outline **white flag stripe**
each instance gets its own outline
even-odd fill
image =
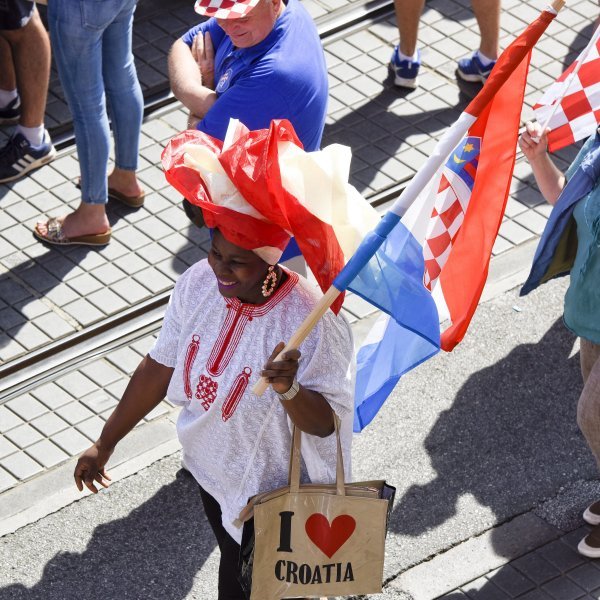
[[[440,168],[446,161],[451,153],[461,140],[475,121],[476,117],[463,112],[451,128],[447,129],[436,145],[431,155],[411,180],[389,211],[402,216],[421,194],[425,188],[430,188],[432,180]],[[438,185],[434,188],[437,192]]]

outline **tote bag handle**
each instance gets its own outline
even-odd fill
[[[298,493],[300,484],[301,446],[302,431],[293,424],[292,437],[292,445],[290,459],[289,481],[290,493]],[[336,484],[336,493],[341,496],[345,496],[345,487],[343,458],[341,446],[340,431],[340,419],[334,412],[334,425],[337,447]]]

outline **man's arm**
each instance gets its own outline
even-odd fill
[[[195,59],[190,48],[182,39],[178,39],[173,45],[169,54],[168,64],[170,83],[174,96],[188,108],[192,114],[202,119],[217,100],[217,94],[203,83],[203,78],[200,64]],[[201,31],[196,37],[202,37]],[[210,38],[209,34],[205,34]]]

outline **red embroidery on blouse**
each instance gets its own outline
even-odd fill
[[[257,317],[261,317],[267,313],[292,291],[298,280],[298,274],[286,270],[288,278],[268,301],[261,305],[245,304],[241,302],[236,298],[225,299],[228,311],[218,337],[213,347],[206,366],[208,373],[215,377],[223,373],[230,361],[240,341],[247,323]]]
[[[251,318],[249,311],[244,310],[244,305],[240,305],[237,311],[231,303],[227,303],[228,312],[218,337],[213,347],[206,366],[207,370],[212,376],[216,377],[222,374],[232,357],[242,336],[245,327],[247,323]]]
[[[192,340],[188,346],[185,359],[183,375],[184,379],[184,390],[185,394],[188,399],[192,399],[192,390],[190,378],[191,369],[198,352],[200,340],[199,335],[193,335]]]
[[[222,418],[225,422],[232,417],[248,385],[250,376],[253,371],[247,366],[237,377],[222,407]]]
[[[202,406],[207,412],[217,397],[218,386],[218,382],[203,374],[200,375],[196,389],[196,398],[201,401]]]

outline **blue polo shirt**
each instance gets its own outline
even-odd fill
[[[230,118],[237,118],[251,130],[268,128],[272,119],[285,118],[291,122],[306,151],[319,150],[326,116],[328,91],[327,70],[321,43],[315,26],[310,16],[297,0],[288,0],[285,10],[278,18],[271,33],[260,43],[248,48],[236,49],[214,17],[189,30],[181,39],[191,48],[194,37],[200,32],[209,32],[215,49],[215,81],[217,100],[199,124],[198,129],[218,139],[224,138]]]

